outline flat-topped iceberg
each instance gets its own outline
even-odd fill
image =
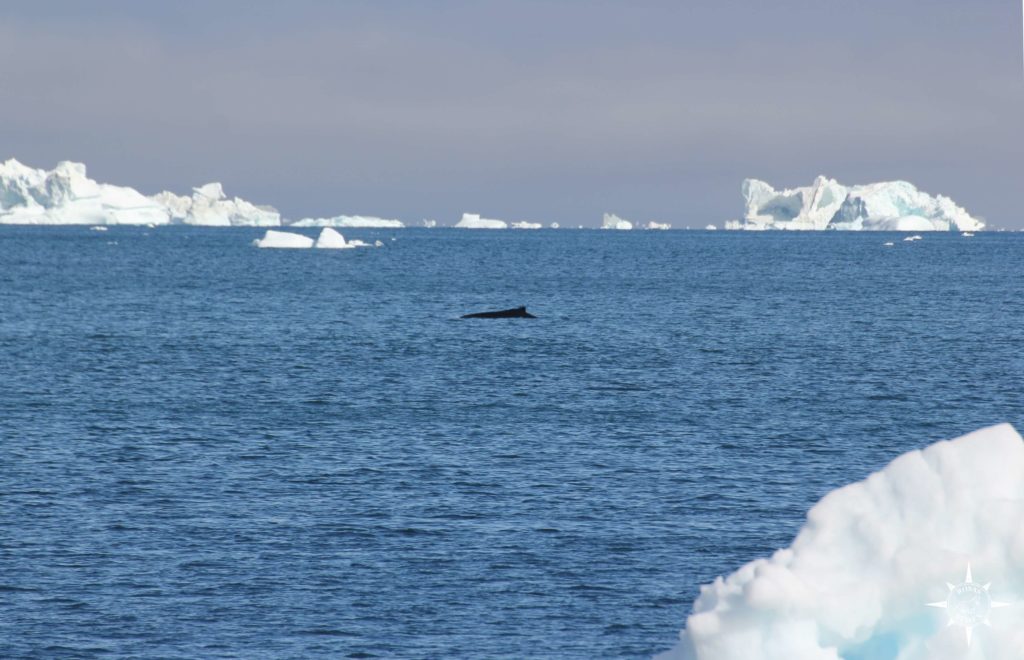
[[[461,219],[454,227],[458,228],[477,229],[504,229],[508,228],[508,224],[504,221],[500,220],[483,218],[478,214],[468,213],[464,213]]]
[[[307,236],[290,232],[285,232],[273,230],[267,230],[263,238],[254,241],[255,246],[261,248],[290,249],[302,249],[314,247],[314,240]]]
[[[341,215],[336,217],[322,218],[305,218],[289,223],[289,226],[302,227],[331,227],[354,228],[405,228],[404,222],[394,219],[386,219],[373,216],[362,216],[358,215],[352,216]]]
[[[905,454],[865,480],[832,491],[810,510],[806,524],[790,547],[747,564],[729,576],[702,587],[676,648],[658,657],[662,660],[867,660],[886,658],[905,660],[959,660],[970,657],[991,660],[1020,660],[1024,646],[1024,626],[1019,625],[1024,607],[1024,442],[1011,426],[1004,424]]]
[[[633,223],[614,214],[604,213],[602,221],[602,229],[625,230],[633,230]]]
[[[510,226],[514,229],[540,229],[544,226],[540,223],[525,221],[520,221],[518,222],[513,222]]]
[[[743,182],[742,191],[745,201],[745,214],[742,220],[726,222],[726,229],[766,230],[771,229],[812,230],[962,231],[979,230],[985,226],[983,222],[971,216],[949,198],[941,195],[933,197],[905,181],[893,181],[848,187],[823,176],[818,176],[811,186],[778,191],[763,181],[749,178]]]

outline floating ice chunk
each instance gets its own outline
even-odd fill
[[[501,220],[483,218],[478,214],[464,213],[459,222],[454,226],[457,228],[480,229],[504,229],[508,228],[508,224]]]
[[[557,222],[551,222],[549,226],[552,229],[559,229],[560,227],[559,223]]]
[[[374,245],[376,247],[384,247],[385,244],[380,240],[378,239],[379,240],[375,240]]]
[[[820,175],[811,186],[777,191],[765,182],[753,179],[744,180],[742,190],[745,201],[745,218],[726,222],[726,229],[869,230],[903,231],[974,230],[983,228],[983,222],[972,217],[946,196],[930,196],[906,181],[893,181],[848,187]]]
[[[960,660],[967,657],[991,660],[1019,660],[1024,644],[1024,628],[1020,624],[1024,592],[1024,442],[1012,426],[1002,424],[905,454],[865,480],[831,491],[808,512],[807,521],[791,546],[766,559],[758,559],[702,588],[676,647],[658,658],[665,660],[856,660]],[[949,585],[973,582],[963,577],[969,564],[977,590],[984,588],[987,595],[973,602],[979,609],[967,611],[953,600]],[[975,627],[969,654],[964,624],[964,614],[980,615],[992,625]],[[990,608],[994,601],[1019,604],[1003,608]],[[954,607],[955,611],[926,607],[926,603]]]
[[[301,227],[334,227],[357,228],[404,228],[404,223],[394,219],[387,219],[371,216],[349,216],[341,215],[336,217],[322,218],[306,218],[293,222],[288,226]]]
[[[914,236],[909,236],[904,238],[903,241],[907,242],[911,242],[915,241],[922,240],[922,237],[919,235],[912,235]]]
[[[85,165],[63,160],[51,171],[28,167],[12,158],[0,165],[0,224],[82,224],[91,225],[167,223],[169,218],[166,208],[130,188],[101,184],[87,177]]]
[[[519,222],[513,222],[510,226],[514,229],[541,229],[543,224],[538,223],[523,221]]]
[[[889,247],[893,247],[895,243],[891,242],[886,242],[882,244],[884,245],[882,246]]]
[[[342,234],[330,227],[324,227],[316,240],[315,245],[316,248],[331,249],[346,249],[354,247],[346,242]]]
[[[253,242],[258,248],[289,248],[293,249],[306,248],[311,248],[314,244],[314,240],[307,236],[300,234],[271,230],[267,230],[263,238]]]
[[[626,230],[630,230],[634,227],[631,222],[620,217],[614,214],[605,213],[603,216],[602,229]]]
[[[660,223],[655,221],[651,221],[646,224],[644,228],[647,230],[670,230],[672,227],[670,223]]]
[[[426,228],[435,228],[437,225],[437,221],[432,219],[422,219],[422,226]]]
[[[708,224],[705,228],[705,230],[712,231],[716,231],[717,229],[716,225],[712,224]]]
[[[108,227],[104,226],[94,226],[90,227],[90,231],[104,232],[108,231]]]
[[[191,225],[214,226],[279,226],[281,222],[280,214],[271,206],[258,206],[239,198],[227,199],[221,183],[213,182],[194,188],[191,197],[179,196],[166,190],[150,198],[160,203],[168,209],[172,222]]]
[[[972,237],[976,235],[972,232],[966,231],[962,233],[961,236],[966,237]]]

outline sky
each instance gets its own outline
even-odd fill
[[[0,4],[0,156],[51,169],[60,160],[81,160],[98,181],[128,185],[150,194],[166,189],[181,193],[209,181],[222,181],[228,194],[277,207],[287,218],[367,213],[416,223],[426,217],[453,224],[464,210],[502,219],[598,225],[605,210],[639,222],[654,220],[698,228],[742,215],[741,180],[758,177],[782,188],[808,184],[820,173],[850,184],[903,178],[931,193],[946,194],[994,227],[1024,229],[1024,211],[1016,198],[1024,177],[1024,75],[1021,4],[1018,0],[765,0],[586,1],[258,2],[179,0],[173,3],[35,0]]]

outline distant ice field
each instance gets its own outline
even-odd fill
[[[0,231],[0,657],[560,657],[647,657],[672,647],[701,585],[791,543],[811,506],[832,489],[864,478],[904,452],[1005,420],[1024,429],[1024,235],[928,233],[909,243],[902,233],[498,231],[344,228],[344,238],[384,247],[364,250],[260,250],[251,245],[265,230],[244,228],[1,226]],[[526,305],[536,320],[460,320],[463,313]],[[315,240],[320,229],[289,229]]]

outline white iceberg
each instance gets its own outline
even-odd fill
[[[307,236],[290,232],[285,232],[273,230],[267,230],[263,238],[253,242],[258,248],[267,248],[302,249],[313,247],[314,243],[313,239]]]
[[[435,228],[437,225],[437,221],[432,219],[423,219],[421,222],[422,226],[426,228]]]
[[[541,223],[537,223],[525,221],[521,221],[519,222],[514,222],[510,225],[514,229],[541,229],[543,225]]]
[[[717,229],[716,225],[712,224],[708,224],[705,228],[705,230],[710,231],[716,231]]]
[[[549,226],[549,228],[554,229],[559,229],[561,225],[557,222],[551,222]]]
[[[331,249],[349,249],[356,246],[346,243],[344,236],[334,229],[329,227],[324,227],[316,240],[315,245],[316,248]]]
[[[1024,607],[1024,442],[1014,429],[1005,423],[905,454],[865,480],[832,491],[810,510],[806,523],[790,547],[776,552],[771,558],[754,560],[730,575],[703,586],[676,647],[658,657],[663,660],[957,660],[968,658],[1019,660],[1024,649],[1024,626],[1019,625]]]
[[[477,229],[504,229],[508,228],[508,224],[501,220],[483,218],[478,214],[464,213],[461,219],[454,227],[458,228]]]
[[[100,184],[86,176],[86,167],[80,163],[62,161],[51,171],[28,167],[12,158],[0,165],[0,224],[76,224],[97,225],[120,224],[166,224],[169,220],[169,214],[165,206],[145,196],[131,188]]]
[[[271,206],[258,206],[239,198],[227,199],[221,184],[214,182],[195,188],[191,197],[179,196],[166,190],[150,198],[164,205],[169,211],[171,222],[192,225],[215,226],[281,226],[281,215]]]
[[[969,231],[983,228],[984,222],[971,216],[949,198],[941,195],[933,197],[905,181],[893,181],[848,187],[823,176],[818,176],[811,186],[778,191],[763,181],[749,178],[743,182],[742,191],[745,201],[745,214],[742,220],[726,222],[726,229],[764,230],[769,229],[813,230],[835,229],[840,230],[935,231]]]
[[[629,230],[633,229],[632,223],[614,214],[605,213],[603,216],[602,229],[623,230]]]
[[[336,217],[322,218],[305,218],[288,224],[295,227],[332,227],[355,228],[404,228],[404,223],[394,219],[387,219],[371,216],[351,216],[341,215]]]
[[[650,221],[643,227],[647,230],[670,230],[673,226],[669,223],[661,223],[654,221]]]

